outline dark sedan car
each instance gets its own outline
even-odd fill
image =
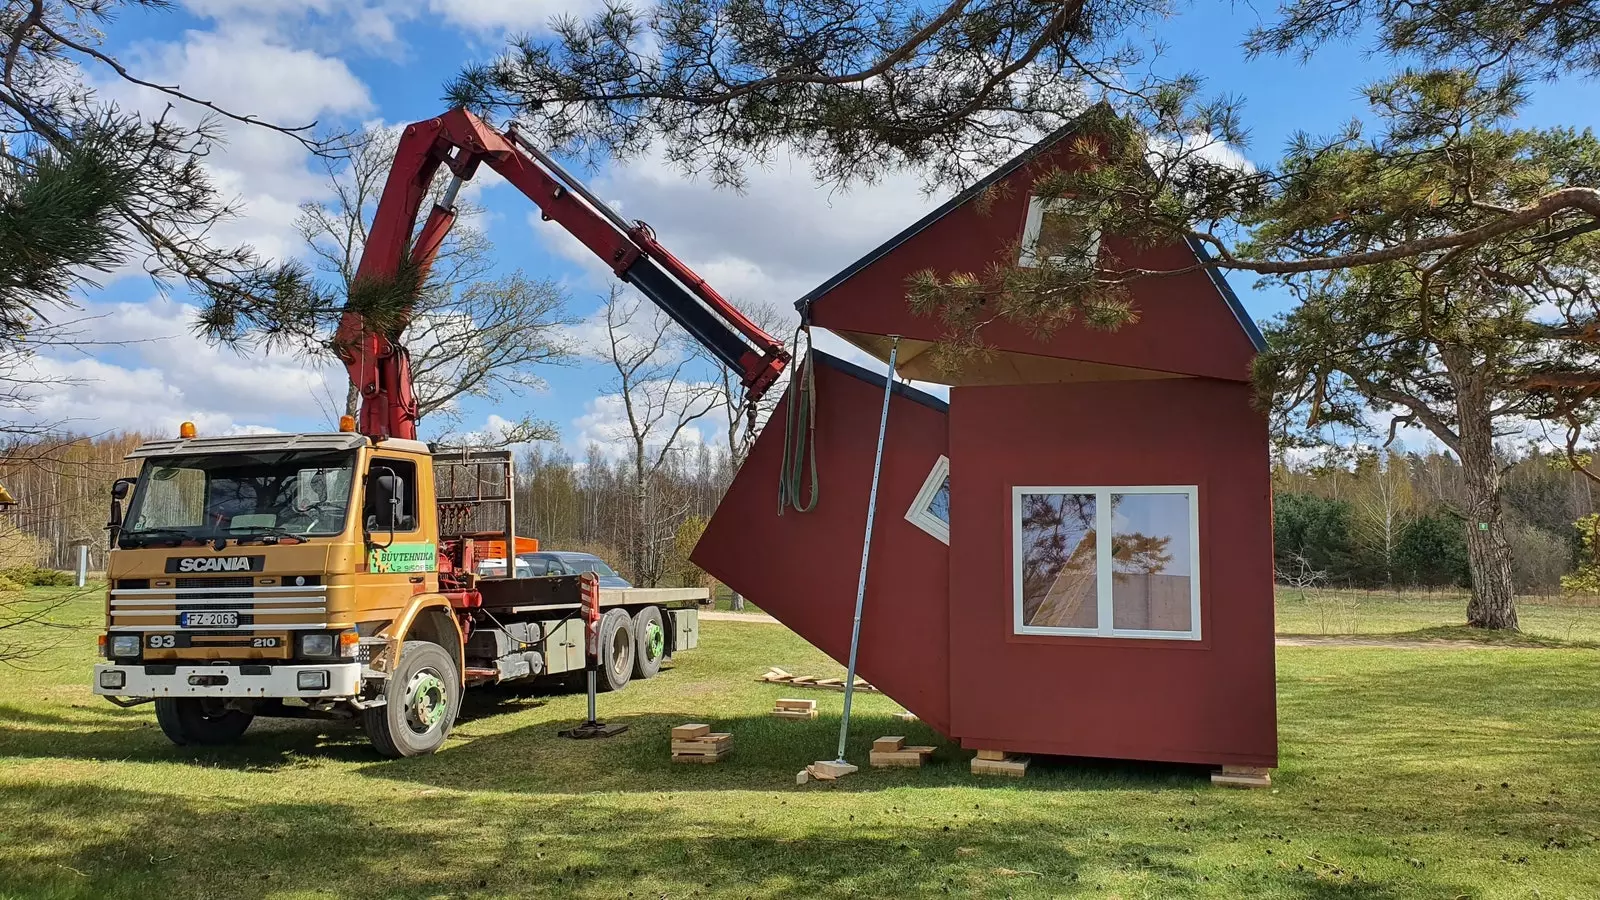
[[[518,555],[518,575],[523,577],[530,576],[577,574],[584,572],[593,572],[599,575],[599,586],[610,588],[628,588],[633,586],[624,579],[602,559],[592,554],[572,551],[540,551],[538,552]],[[529,569],[525,571],[521,563],[527,563]]]

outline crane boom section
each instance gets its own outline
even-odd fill
[[[618,277],[639,289],[721,361],[737,371],[751,403],[764,395],[790,360],[788,351],[661,245],[644,223],[627,224],[552,160],[514,133],[502,134],[466,110],[455,109],[437,118],[412,124],[404,130],[357,269],[356,280],[396,280],[408,263],[417,277],[424,279],[455,217],[452,200],[459,183],[471,179],[480,164],[488,165],[539,207],[543,219],[556,222],[607,264]],[[403,315],[384,334],[377,334],[358,308],[344,314],[333,342],[362,398],[359,429],[368,436],[414,438],[417,415],[407,355],[398,338],[410,315]],[[441,165],[449,169],[455,182],[412,239],[417,217]]]

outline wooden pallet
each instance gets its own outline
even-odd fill
[[[844,776],[858,771],[858,767],[852,764],[833,761],[819,761],[808,766],[796,775],[796,784],[804,784],[813,779],[817,780],[832,781]]]
[[[1211,782],[1217,785],[1248,788],[1266,788],[1271,786],[1271,777],[1268,769],[1261,767],[1223,765],[1220,771],[1211,773]]]
[[[774,717],[792,719],[813,719],[817,718],[816,700],[786,698],[782,698],[777,700],[771,713]]]
[[[971,762],[971,772],[975,775],[997,775],[1020,778],[1025,775],[1030,761],[1027,756],[1016,756],[1002,751],[980,750]]]
[[[921,767],[936,749],[931,746],[905,746],[903,736],[881,737],[875,741],[869,755],[870,766],[881,768],[892,767]]]
[[[815,676],[795,676],[777,667],[770,667],[767,673],[755,680],[760,682],[790,685],[800,687],[845,691],[844,678],[819,678]],[[854,691],[864,693],[882,693],[878,689],[859,677],[855,680]]]
[[[707,724],[690,724],[673,728],[673,738],[671,742],[672,758],[674,762],[709,764],[717,762],[728,755],[732,751],[731,733],[711,733]]]

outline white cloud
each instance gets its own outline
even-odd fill
[[[608,460],[615,461],[626,457],[632,452],[633,440],[622,395],[618,393],[607,393],[591,398],[585,405],[585,412],[572,421],[573,428],[566,444],[567,450],[576,458],[583,458],[591,446],[598,447],[602,456]],[[680,452],[693,454],[707,441],[701,427],[715,427],[717,411],[713,410],[711,414],[684,427],[674,442],[674,448]],[[676,385],[673,390],[681,398],[709,388],[707,384]],[[670,419],[659,426],[657,436],[663,440],[677,420]],[[647,454],[653,454],[661,446],[658,440],[653,442],[647,441]],[[661,385],[645,385],[640,390],[659,389]]]
[[[77,327],[78,340],[104,346],[95,358],[76,354],[61,348],[48,348],[26,362],[20,375],[41,386],[18,419],[26,423],[58,424],[75,431],[125,430],[172,434],[181,421],[194,421],[204,433],[267,430],[270,425],[297,424],[320,418],[313,397],[344,374],[336,365],[319,365],[288,357],[242,357],[227,350],[206,345],[190,332],[195,307],[159,298],[145,303],[121,303],[93,307]],[[117,345],[125,359],[112,362],[110,345]]]

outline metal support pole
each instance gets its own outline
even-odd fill
[[[87,544],[79,544],[78,562],[76,580],[76,586],[80,588],[86,586],[87,570],[88,548]]]
[[[871,540],[889,407],[895,375],[899,336],[893,334],[875,454],[863,545],[845,687],[844,706],[837,751],[837,762],[844,763],[854,689],[857,657]]]

